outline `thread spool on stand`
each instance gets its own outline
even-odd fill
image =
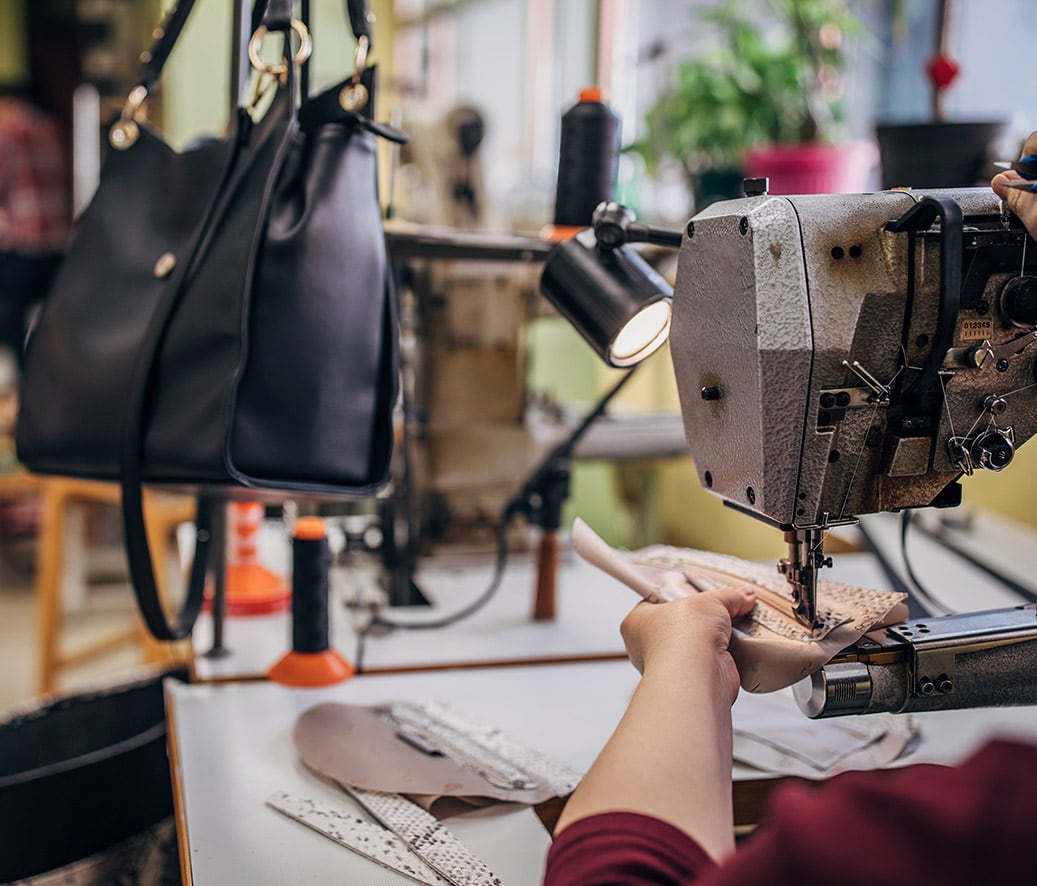
[[[543,231],[543,237],[554,242],[566,239],[582,229],[591,226],[593,212],[600,203],[613,201],[617,178],[621,136],[621,120],[602,99],[601,89],[592,87],[581,90],[578,102],[562,115],[555,205],[553,224]]]
[[[302,517],[297,520],[293,529],[292,624],[292,649],[268,671],[268,678],[284,685],[299,687],[315,687],[331,685],[347,680],[355,674],[355,668],[329,646],[329,580],[330,554],[325,522],[317,517]]]

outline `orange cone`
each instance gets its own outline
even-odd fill
[[[227,514],[227,556],[225,572],[226,609],[227,615],[260,615],[288,609],[291,601],[291,593],[284,580],[259,563],[258,548],[259,534],[264,516],[264,507],[259,501],[230,502]],[[206,605],[211,607],[211,600],[207,596]]]

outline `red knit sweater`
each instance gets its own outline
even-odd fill
[[[1037,829],[1037,747],[995,740],[957,768],[923,764],[883,773],[845,773],[817,787],[794,784],[776,790],[768,815],[754,834],[718,866],[692,838],[663,821],[636,813],[610,812],[579,820],[559,834],[548,855],[545,886],[665,884],[811,886],[884,886],[1037,884],[1037,855],[1033,843]]]

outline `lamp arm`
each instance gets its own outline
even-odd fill
[[[594,422],[602,415],[613,398],[623,388],[640,364],[637,364],[626,372],[599,400],[567,438],[557,445],[546,455],[521,486],[520,491],[506,504],[504,513],[509,516],[521,511],[529,518],[554,496],[545,495],[551,486],[557,483],[560,469],[567,474],[567,464],[575,448]],[[539,525],[535,519],[530,519],[535,525]]]

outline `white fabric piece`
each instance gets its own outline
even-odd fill
[[[769,694],[740,693],[732,710],[734,731],[734,758],[739,762],[767,772],[815,779],[826,778],[846,770],[866,770],[887,766],[902,756],[918,733],[917,721],[913,717],[884,714],[821,720],[807,720],[799,710],[789,688]]]

